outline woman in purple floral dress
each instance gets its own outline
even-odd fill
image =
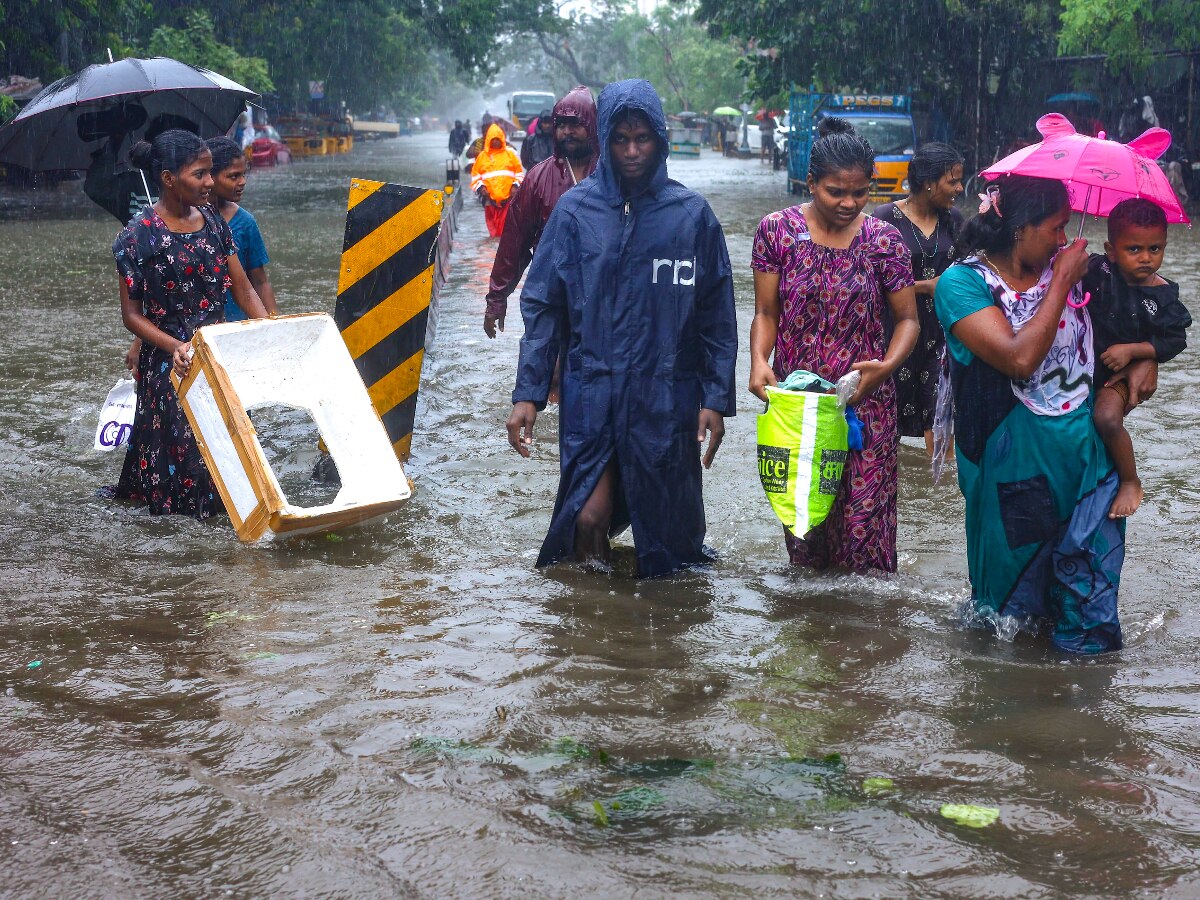
[[[241,267],[229,225],[207,205],[212,186],[212,158],[203,140],[188,131],[172,130],[161,133],[151,145],[141,141],[131,151],[129,159],[159,187],[161,198],[134,217],[112,245],[119,276],[123,322],[141,341],[137,372],[137,401],[131,439],[115,495],[149,507],[151,514],[181,513],[204,519],[222,510],[221,504],[170,379],[171,369],[185,376],[190,364],[190,341],[199,327],[224,321],[224,294],[228,287],[252,318],[267,315]]]
[[[864,425],[864,450],[849,454],[841,493],[826,521],[800,537],[784,529],[791,563],[821,570],[832,567],[858,571],[896,571],[898,413],[892,374],[912,351],[918,331],[910,254],[899,232],[890,224],[863,215],[874,167],[874,151],[843,119],[827,118],[813,147],[807,181],[812,201],[767,215],[760,224],[753,246],[756,310],[751,331],[751,391],[765,401],[765,388],[801,368],[834,382],[852,370],[861,371],[861,385],[851,401]],[[896,325],[890,343],[885,339],[884,318],[885,302],[890,308]]]

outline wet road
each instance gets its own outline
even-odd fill
[[[67,183],[55,194],[0,197],[0,550],[4,605],[0,649],[0,894],[16,896],[810,896],[1200,896],[1200,611],[1200,493],[1193,475],[1200,432],[1193,348],[1164,370],[1159,394],[1130,420],[1148,499],[1131,523],[1121,603],[1129,648],[1106,660],[1071,661],[1030,640],[1007,643],[959,627],[955,607],[967,591],[961,501],[952,480],[933,487],[920,449],[903,447],[899,575],[891,580],[793,573],[755,474],[753,397],[746,393],[705,486],[710,542],[723,556],[712,571],[651,583],[634,582],[627,548],[613,577],[531,568],[552,507],[557,470],[553,414],[543,415],[535,458],[524,462],[508,449],[503,432],[521,323],[491,342],[479,327],[493,247],[477,205],[465,208],[436,341],[426,360],[411,466],[417,497],[385,525],[266,549],[241,547],[225,520],[157,519],[97,500],[95,487],[116,481],[121,458],[90,450],[97,410],[118,374],[125,345],[109,246],[117,228]],[[349,177],[439,185],[445,137],[433,135],[360,146],[351,154],[253,174],[246,196],[271,248],[273,281],[285,312],[332,309]],[[726,229],[736,273],[743,348],[751,317],[750,238],[761,215],[787,204],[782,177],[761,164],[706,157],[672,162],[672,175],[706,194]],[[1166,268],[1195,310],[1200,242],[1173,227]],[[939,816],[943,802],[998,806],[998,823],[975,831]],[[875,794],[865,778],[891,778],[895,789]],[[302,451],[285,464],[293,477],[310,463]]]

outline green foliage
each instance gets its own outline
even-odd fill
[[[204,67],[242,84],[260,93],[273,90],[274,85],[269,75],[266,61],[259,57],[243,56],[231,47],[216,40],[212,18],[204,10],[193,10],[187,14],[185,28],[161,26],[154,31],[148,45],[148,55],[169,57],[181,62]]]
[[[712,39],[690,13],[668,6],[659,6],[642,27],[649,40],[640,41],[636,58],[640,75],[653,83],[661,96],[668,114],[685,110],[707,111],[725,104],[741,102],[743,89],[743,79],[736,65],[742,54],[740,49],[733,41]]]
[[[15,101],[10,97],[6,95],[0,95],[0,124],[5,122],[17,113],[18,109]]]
[[[1200,3],[1195,0],[1064,0],[1058,46],[1063,54],[1104,54],[1108,57],[1106,66],[1113,75],[1139,76],[1148,69],[1155,51],[1200,49]]]
[[[618,4],[601,5],[594,14],[555,23],[554,31],[542,30],[515,40],[506,50],[505,60],[524,74],[524,85],[544,84],[547,73],[552,87],[560,93],[579,83],[597,90],[609,82],[634,77],[644,78],[654,85],[668,113],[708,110],[723,104],[741,102],[743,79],[737,67],[741,52],[735,41],[711,38],[688,10],[670,5],[659,6],[649,17],[630,11]]]
[[[793,84],[831,90],[858,90],[913,94],[964,127],[958,142],[988,141],[989,134],[1009,125],[1007,118],[1021,113],[1015,100],[1040,91],[1038,63],[1054,55],[1060,0],[909,0],[905,3],[865,0],[811,0],[800,5],[791,0],[700,0],[697,15],[714,34],[745,39],[748,52],[742,64],[753,96],[760,99],[777,98]]]
[[[11,0],[0,3],[0,75],[17,74],[39,78],[46,84],[89,64],[107,60],[106,47],[112,47],[115,55],[122,43],[116,36],[129,21],[143,12],[146,5],[142,0]]]

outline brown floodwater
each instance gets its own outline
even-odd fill
[[[416,498],[384,524],[265,548],[241,546],[226,519],[155,518],[96,498],[96,488],[116,481],[122,455],[92,452],[96,413],[122,368],[124,346],[110,246],[117,225],[67,182],[56,191],[0,196],[0,548],[4,627],[0,632],[0,894],[7,896],[485,896],[1192,897],[1200,895],[1200,494],[1195,475],[1200,435],[1194,348],[1163,369],[1161,391],[1129,420],[1148,497],[1130,524],[1121,603],[1128,648],[1104,659],[1072,660],[1032,639],[1002,640],[961,626],[957,608],[967,592],[962,503],[952,476],[936,487],[915,441],[901,448],[900,571],[896,577],[816,576],[788,567],[780,530],[756,480],[754,399],[746,392],[705,487],[710,543],[722,556],[710,571],[638,583],[627,540],[613,576],[532,568],[554,499],[558,465],[553,412],[539,420],[540,444],[527,462],[508,449],[504,430],[521,326],[516,310],[494,342],[480,328],[493,250],[476,203],[464,209],[436,337],[425,363],[409,472]],[[268,240],[273,281],[285,312],[332,310],[350,176],[441,186],[444,134],[358,145],[352,154],[252,174],[246,197]],[[710,155],[671,163],[672,175],[707,196],[725,227],[736,271],[741,346],[746,347],[752,304],[749,242],[761,216],[789,203],[781,172]],[[1165,270],[1196,308],[1200,240],[1173,226]],[[940,816],[945,802],[997,807],[999,821],[977,831]],[[312,462],[300,440],[280,465],[298,477]]]

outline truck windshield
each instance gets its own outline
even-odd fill
[[[906,119],[882,119],[854,118],[852,122],[858,134],[867,140],[878,155],[884,156],[912,152],[914,148],[913,131],[911,121]]]
[[[512,95],[512,114],[524,122],[530,118],[535,117],[544,109],[553,108],[555,101],[555,95],[548,93],[517,93]]]

